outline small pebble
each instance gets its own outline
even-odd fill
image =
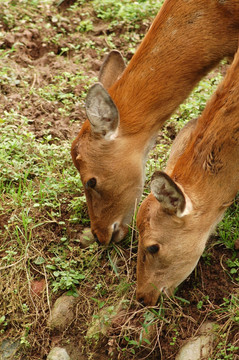
[[[40,295],[43,291],[45,288],[45,279],[42,279],[38,281],[37,280],[33,280],[31,283],[31,290],[34,296],[35,295],[40,296]]]
[[[52,349],[49,354],[47,358],[47,360],[70,360],[70,358],[67,352],[64,348],[56,347]]]
[[[80,236],[80,243],[82,248],[87,248],[87,247],[95,242],[95,240],[90,228],[85,228]]]
[[[235,250],[237,250],[238,252],[239,248],[239,239],[235,240],[234,246]]]
[[[76,297],[72,296],[63,295],[57,299],[53,306],[50,316],[48,320],[48,325],[51,329],[52,330],[64,331],[70,324],[73,320],[75,315],[74,311],[75,305],[78,299]]]

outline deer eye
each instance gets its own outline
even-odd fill
[[[151,254],[156,254],[159,250],[159,245],[157,244],[153,244],[155,245],[152,245],[148,247],[147,246],[147,251]]]
[[[85,185],[86,189],[93,188],[91,189],[95,188],[96,184],[96,178],[93,177],[91,178],[87,181]]]

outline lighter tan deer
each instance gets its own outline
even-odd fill
[[[75,165],[79,171],[85,191],[91,224],[91,231],[102,244],[107,244],[112,240],[119,241],[125,236],[136,202],[140,199],[144,182],[144,168],[147,155],[161,126],[170,116],[181,102],[186,98],[197,82],[225,56],[232,56],[237,48],[239,24],[239,1],[206,0],[166,0],[154,21],[150,29],[129,64],[125,69],[123,60],[118,52],[112,52],[108,57],[103,65],[98,83],[91,88],[86,99],[86,110],[88,119],[83,125],[79,134],[72,144],[72,157]]]
[[[139,240],[137,270],[137,299],[145,305],[155,305],[160,294],[163,290],[170,294],[193,271],[204,249],[208,237],[222,217],[226,209],[232,202],[239,188],[239,52],[237,52],[235,58],[224,79],[211,99],[207,104],[202,116],[196,121],[190,122],[176,138],[165,172],[158,171],[153,176],[151,184],[151,193],[141,204],[137,217],[137,224],[140,236]]]

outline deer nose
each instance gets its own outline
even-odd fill
[[[110,242],[114,242],[115,241],[116,243],[119,236],[119,230],[117,230],[113,232],[111,238]]]
[[[94,239],[97,243],[98,245],[102,245],[101,244],[97,236],[98,235],[94,235]]]
[[[119,222],[115,222],[112,226],[112,233],[110,242],[111,241],[112,241],[116,243],[120,242],[127,234],[128,232],[128,226],[123,224]]]
[[[117,239],[117,238],[119,234],[119,224],[120,223],[116,222],[112,225],[112,233],[110,242],[112,242]]]

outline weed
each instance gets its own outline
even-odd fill
[[[3,264],[5,261],[7,265],[8,265],[14,262],[15,260],[15,256],[17,253],[17,251],[11,250],[7,250],[5,251],[6,255],[7,256],[2,257]]]
[[[66,255],[62,254],[64,255],[60,257],[53,257],[50,262],[46,266],[46,270],[52,275],[53,279],[51,283],[53,292],[56,292],[60,290],[67,290],[69,294],[77,296],[77,292],[76,287],[81,280],[85,279],[85,275],[77,268],[78,262],[72,259],[70,260],[65,259]]]
[[[221,82],[222,78],[220,71],[216,74],[213,70],[212,73],[206,78],[201,80],[195,88],[191,94],[184,103],[180,105],[178,111],[171,117],[171,121],[176,123],[178,129],[181,129],[188,121],[199,117],[205,107],[206,103],[216,89],[219,83]]]
[[[51,84],[46,85],[44,88],[39,88],[36,92],[38,95],[47,100],[53,102],[57,102],[63,106],[57,110],[63,115],[69,115],[75,105],[79,103],[79,104],[83,105],[83,99],[85,98],[87,89],[88,89],[89,85],[95,81],[95,77],[90,79],[86,76],[79,72],[75,74],[71,74],[66,72],[60,75],[56,75],[52,80]],[[80,96],[75,94],[74,90],[80,83],[83,83],[81,92]],[[69,51],[69,47],[61,49],[61,55],[65,52]]]
[[[222,243],[229,249],[233,250],[234,246],[235,240],[239,238],[239,210],[238,195],[237,197],[234,201],[231,207],[227,209],[226,214],[225,214],[223,219],[218,226],[217,230],[218,236],[219,234],[220,239],[217,243]]]
[[[211,261],[212,255],[207,249],[203,252],[202,257],[207,265],[211,265]]]
[[[86,225],[90,223],[90,221],[87,214],[86,200],[85,195],[81,195],[83,196],[75,197],[70,201],[69,208],[72,212],[72,214],[70,218],[70,222],[73,223],[77,223],[81,222]]]
[[[231,294],[228,298],[224,297],[223,300],[224,301],[220,306],[220,310],[219,308],[218,313],[222,313],[222,312],[226,311],[230,320],[234,322],[235,322],[235,324],[239,325],[239,301],[238,297],[234,294]]]
[[[140,1],[132,3],[126,0],[122,1],[105,0],[104,3],[98,0],[94,0],[93,4],[98,17],[106,21],[111,21],[110,26],[113,27],[119,24],[129,25],[133,28],[136,28],[140,25],[136,24],[140,21],[142,22],[146,19],[155,15],[162,4],[162,1],[149,0],[147,1]]]
[[[0,318],[0,334],[3,334],[6,329],[6,328],[8,324],[7,319],[6,321],[6,316],[4,315],[3,314]]]
[[[77,27],[77,31],[83,32],[87,32],[93,30],[93,24],[91,20],[89,19],[85,19],[87,20],[83,20],[81,21],[79,26]]]
[[[177,339],[179,335],[179,331],[177,329],[173,329],[173,332],[176,334],[172,337],[172,341],[170,343],[171,346],[174,346],[176,343]]]
[[[215,360],[213,359],[220,360],[233,360],[235,359],[235,355],[238,353],[239,347],[232,344],[226,342],[226,334],[220,337],[222,337],[222,341],[219,342],[216,348],[216,353],[214,353],[214,357],[212,359],[210,356],[209,360]]]
[[[207,304],[209,299],[209,296],[207,295],[205,296],[203,296],[202,300],[198,301],[197,305],[197,309],[200,310],[204,307],[203,306]]]
[[[228,259],[226,262],[227,265],[230,269],[230,274],[232,275],[237,274],[238,276],[239,272],[239,260],[238,258],[234,258],[232,261],[232,259]],[[239,282],[239,275],[235,280]]]
[[[31,327],[30,324],[26,324],[25,327],[25,332],[23,336],[22,336],[20,340],[20,344],[27,348],[30,348],[31,347],[30,343],[28,339],[28,335],[30,331]]]

